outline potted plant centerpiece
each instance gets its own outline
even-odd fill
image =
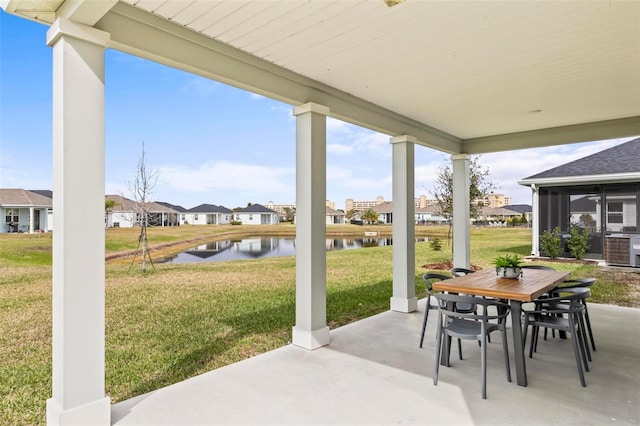
[[[497,275],[501,276],[505,278],[519,278],[522,273],[521,265],[522,259],[516,254],[508,254],[503,256],[499,256],[494,259],[494,263],[496,270]]]

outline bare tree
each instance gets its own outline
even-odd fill
[[[148,245],[147,230],[149,222],[149,208],[157,181],[159,173],[159,170],[148,170],[146,162],[146,153],[143,141],[142,143],[142,150],[137,165],[136,174],[133,182],[128,182],[127,186],[132,196],[135,203],[136,215],[136,219],[140,224],[140,234],[138,240],[138,247],[135,254],[129,269],[132,267],[138,252],[142,249],[142,255],[141,268],[143,273],[146,273],[146,261],[148,260],[155,269],[149,252]]]
[[[470,170],[470,217],[476,218],[479,214],[484,206],[484,201],[488,196],[496,187],[494,183],[488,180],[489,174],[489,169],[481,167],[479,163],[479,157],[472,157],[469,164]],[[451,232],[453,209],[453,173],[449,162],[444,166],[439,168],[435,183],[434,189],[430,192],[436,201],[439,213],[446,219],[449,224],[449,238]]]

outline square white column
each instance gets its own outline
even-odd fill
[[[326,187],[326,117],[329,113],[329,108],[313,103],[309,103],[295,107],[293,113],[296,118],[296,322],[292,332],[292,344],[312,350],[330,343],[329,329],[326,324],[326,223],[325,219]]]
[[[29,233],[32,234],[34,233],[34,207],[30,207],[29,210]]]
[[[540,231],[540,225],[539,218],[540,220],[539,203],[539,194],[537,186],[535,184],[531,184],[532,196],[532,215],[531,222],[530,226],[532,227],[532,249],[531,254],[535,256],[540,256],[539,241]]]
[[[417,300],[415,290],[415,244],[414,169],[414,154],[416,138],[406,135],[391,138],[393,159],[392,168],[392,180],[393,214],[392,219],[393,241],[392,249],[393,255],[393,292],[390,301],[390,310],[408,313],[417,310]]]
[[[470,163],[469,156],[465,154],[451,155],[452,164],[453,184],[453,265],[455,267],[469,268],[471,266],[470,251]]]
[[[53,257],[52,379],[53,387],[52,397],[47,402],[47,424],[52,425],[110,425],[110,400],[105,394],[105,289],[104,176],[105,163],[104,146],[104,52],[110,38],[107,33],[60,18],[56,20],[47,33],[47,44],[53,48],[53,200],[54,216]]]

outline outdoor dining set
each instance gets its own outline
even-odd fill
[[[422,349],[430,310],[436,310],[437,321],[435,363],[433,381],[437,386],[441,365],[449,367],[452,340],[457,339],[458,358],[463,359],[461,340],[477,340],[481,353],[482,399],[486,399],[487,347],[494,332],[500,332],[507,379],[511,383],[507,330],[507,318],[510,317],[517,385],[527,387],[527,376],[525,354],[527,342],[529,346],[528,355],[531,359],[539,344],[540,329],[543,329],[543,339],[558,337],[570,340],[581,385],[586,388],[585,371],[589,372],[589,364],[592,360],[591,352],[596,350],[586,302],[591,295],[590,288],[595,282],[595,278],[569,279],[569,274],[543,265],[522,265],[520,274],[514,278],[506,278],[492,269],[477,271],[461,268],[452,268],[451,276],[430,272],[422,276],[426,284],[427,297],[419,345]]]

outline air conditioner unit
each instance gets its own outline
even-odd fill
[[[605,259],[608,265],[616,265],[640,267],[640,235],[624,234],[612,234],[605,237]]]

